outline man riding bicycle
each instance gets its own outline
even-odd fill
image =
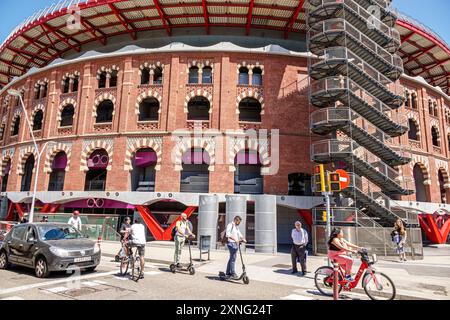
[[[145,228],[143,224],[141,223],[139,219],[136,219],[134,224],[131,227],[129,233],[129,240],[125,242],[127,247],[131,249],[137,246],[138,253],[141,258],[140,260],[141,268],[141,273],[140,278],[143,279],[144,277],[143,273],[145,265],[145,249],[146,241]],[[128,254],[128,249],[127,252]]]

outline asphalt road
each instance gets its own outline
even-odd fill
[[[219,281],[217,276],[198,272],[193,276],[186,274],[172,274],[166,265],[147,264],[145,272],[145,278],[136,283],[127,276],[123,277],[119,275],[119,265],[107,257],[103,257],[102,262],[95,272],[81,274],[81,280],[77,281],[67,273],[52,273],[48,279],[39,279],[34,276],[33,270],[20,267],[0,271],[0,300],[94,300],[152,300],[156,299],[203,300],[225,299],[240,300],[277,300],[282,299],[311,300],[310,295],[302,294],[298,287],[282,285],[274,283],[251,281],[249,285],[245,285],[241,282],[237,283]]]

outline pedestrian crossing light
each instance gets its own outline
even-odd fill
[[[324,192],[326,191],[325,188],[326,187],[325,182],[325,175],[324,166],[322,165],[316,165],[314,169],[315,192]]]
[[[323,222],[327,222],[327,213],[328,212],[324,211],[322,213],[322,218]]]
[[[339,192],[341,191],[340,174],[335,172],[333,173],[329,173],[328,178],[328,183],[329,191],[332,192]]]

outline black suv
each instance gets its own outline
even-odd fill
[[[72,226],[67,224],[37,223],[28,223],[14,226],[6,236],[3,243],[0,248],[0,269],[5,269],[12,265],[17,265],[34,268],[36,276],[40,278],[45,278],[53,271],[61,271],[81,269],[81,270],[94,271],[100,262],[101,256],[100,249],[96,242],[88,239]]]

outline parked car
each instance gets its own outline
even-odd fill
[[[97,243],[89,239],[72,226],[67,224],[37,223],[28,223],[14,226],[7,235],[3,243],[0,248],[0,269],[5,269],[12,265],[17,265],[34,268],[37,278],[44,278],[54,271],[64,271],[78,269],[89,271],[94,271],[100,262],[101,256],[101,252]]]

